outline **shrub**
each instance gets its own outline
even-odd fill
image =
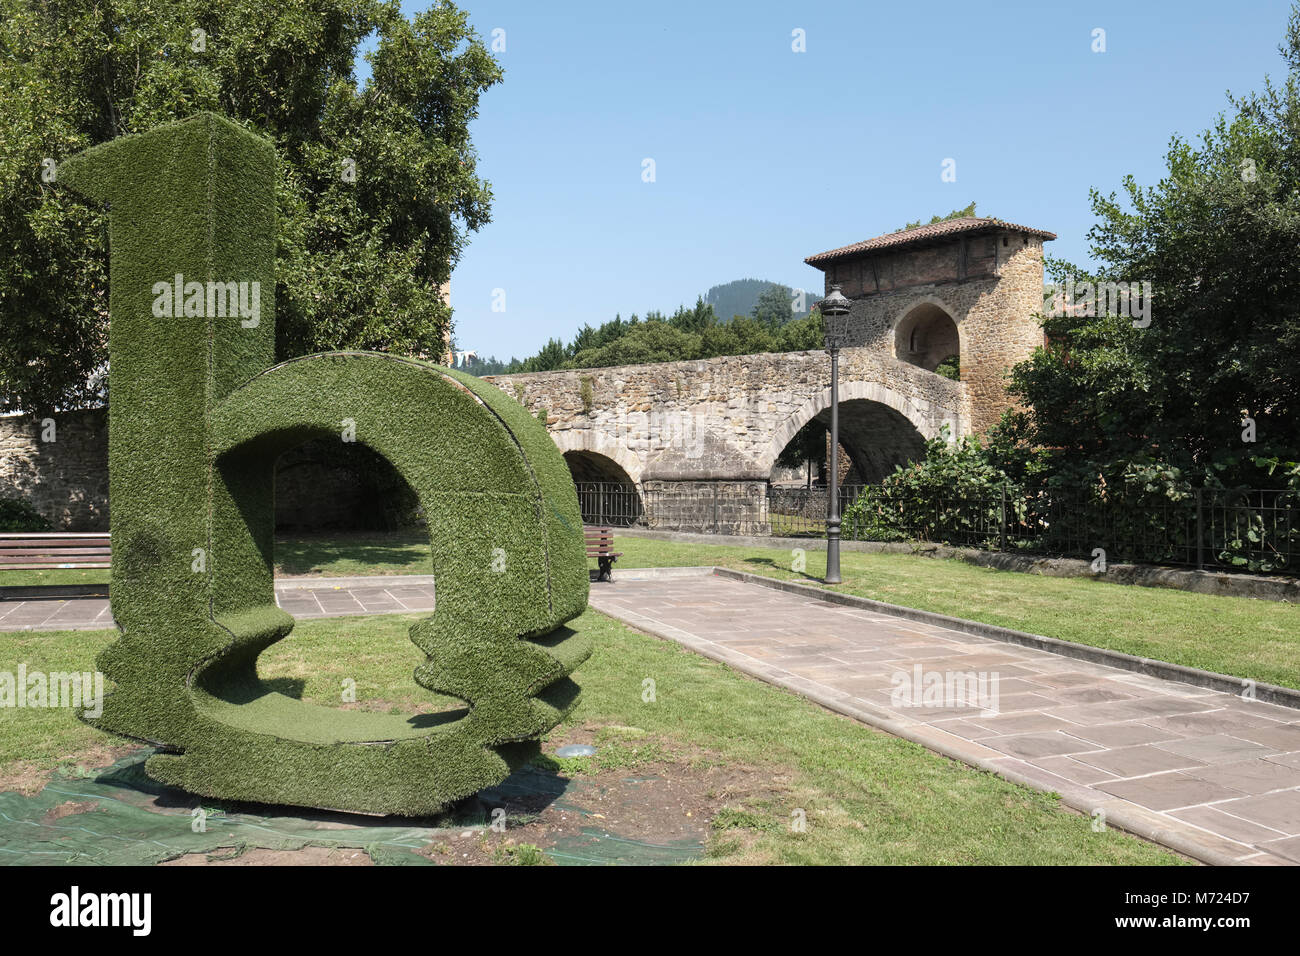
[[[926,445],[926,457],[906,467],[900,466],[876,488],[866,489],[846,512],[843,523],[846,536],[879,541],[919,540],[938,541],[985,547],[998,537],[1005,474],[987,461],[981,444],[977,438],[966,438],[950,446],[946,430]]]
[[[27,501],[23,499],[7,497],[0,497],[0,532],[21,533],[48,531],[51,527],[50,522],[45,518]]]

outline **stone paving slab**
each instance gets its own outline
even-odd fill
[[[276,604],[296,618],[303,619],[395,613],[427,613],[433,610],[436,600],[430,576],[420,576],[415,584],[408,584],[395,575],[366,581],[360,578],[343,579],[344,585],[331,584],[327,577],[305,581],[294,579],[276,585]],[[58,599],[27,599],[0,601],[0,631],[104,629],[114,627],[109,599],[96,597]]]
[[[625,570],[591,589],[591,606],[607,614],[808,697],[825,706],[1019,782],[1060,793],[1065,802],[1084,813],[1103,810],[1111,822],[1212,863],[1300,864],[1300,710],[1257,702],[1221,692],[866,610],[707,573],[670,577]],[[943,688],[942,699],[924,697],[926,683]],[[897,693],[915,684],[922,694]]]

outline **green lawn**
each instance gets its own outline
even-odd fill
[[[1293,688],[1300,688],[1300,606],[1275,602],[1204,595],[1168,589],[1111,584],[1088,578],[1056,578],[979,567],[961,561],[920,556],[843,551],[841,557],[842,584],[831,589],[890,603],[925,610]],[[616,568],[715,565],[824,587],[825,551],[805,551],[806,568],[793,572],[794,553],[787,549],[681,543],[618,535],[615,549],[624,552]]]
[[[428,534],[420,531],[386,533],[333,533],[304,536],[277,537],[275,554],[277,575],[353,576],[387,574],[432,574],[432,554]]]
[[[571,722],[599,733],[605,727],[624,743],[601,747],[605,758],[550,762],[569,774],[626,776],[626,752],[637,750],[653,759],[704,761],[757,773],[772,784],[763,800],[730,802],[714,817],[708,859],[717,862],[809,864],[1170,864],[1182,862],[1170,852],[1114,831],[1092,833],[1089,819],[1063,809],[1055,797],[1027,790],[829,712],[786,691],[756,681],[672,644],[643,635],[590,611],[581,623],[596,636],[596,653],[576,674],[585,698]],[[409,676],[420,655],[405,635],[414,615],[301,621],[291,636],[262,656],[263,675],[321,705],[337,705],[343,678],[356,680],[359,705],[374,708],[441,708]],[[0,773],[14,773],[16,760],[47,768],[109,738],[79,723],[69,710],[10,710],[0,724]],[[30,669],[67,670],[88,668],[111,632],[20,632],[7,635],[0,669],[26,661]],[[808,821],[805,834],[791,832],[791,813],[802,808]],[[657,682],[655,703],[642,701],[642,681],[649,676]]]
[[[30,587],[39,586],[81,584],[105,584],[109,582],[110,569],[77,569],[49,568],[37,570],[5,570],[0,573],[0,586]]]

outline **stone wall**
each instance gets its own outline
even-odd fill
[[[104,409],[57,413],[46,420],[28,416],[0,416],[0,496],[26,499],[59,531],[108,531],[107,415]]]
[[[647,480],[643,486],[646,527],[653,529],[695,531],[726,534],[766,535],[772,533],[767,511],[767,481],[673,481]]]

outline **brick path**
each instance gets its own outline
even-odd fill
[[[1209,860],[1271,864],[1300,862],[1300,711],[895,617],[877,611],[839,606],[770,588],[700,573],[662,576],[625,569],[609,584],[592,585],[592,607],[811,698],[826,706],[1038,788],[1059,793],[1067,804],[1089,814],[1102,809],[1110,822]],[[996,677],[994,707],[917,707],[908,700],[891,702],[895,675],[915,676],[918,665],[922,673],[977,672]]]
[[[281,579],[276,586],[276,603],[298,619],[393,613],[433,611],[434,591],[431,576],[384,576],[370,579]],[[101,629],[114,627],[107,598],[71,598],[61,599],[0,600],[0,631]]]

